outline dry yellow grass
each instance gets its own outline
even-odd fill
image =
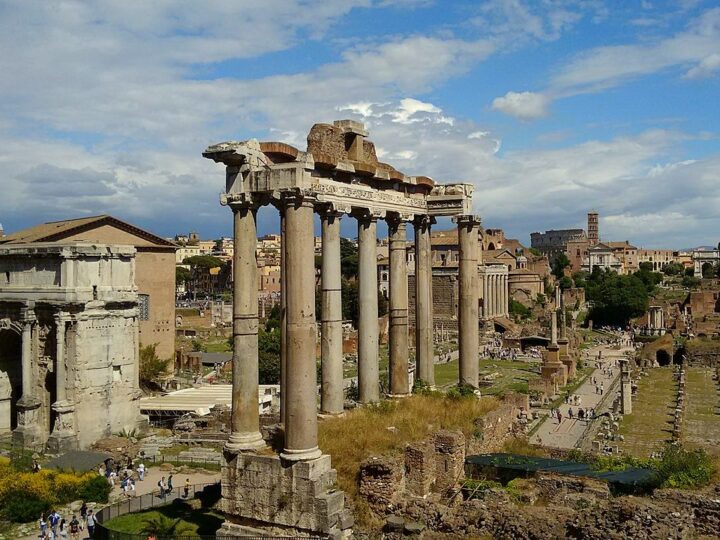
[[[339,487],[352,499],[356,498],[358,484],[357,480],[360,462],[372,456],[399,455],[407,443],[425,439],[437,429],[461,430],[468,437],[473,435],[476,420],[497,407],[500,403],[493,397],[453,399],[442,396],[429,396],[415,395],[406,399],[382,402],[376,405],[363,407],[348,412],[345,417],[327,419],[321,422],[319,428],[320,449],[332,456],[333,467],[337,470]]]

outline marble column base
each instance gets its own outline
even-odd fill
[[[13,432],[13,444],[26,448],[34,448],[43,446],[45,441],[45,436],[39,422],[41,402],[33,398],[28,398],[22,397],[17,404],[17,414],[18,424],[16,428]]]

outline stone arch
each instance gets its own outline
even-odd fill
[[[494,243],[492,242],[490,242],[487,249],[490,250],[495,250],[496,248]]]
[[[656,360],[658,365],[662,367],[670,365],[672,361],[670,354],[664,349],[660,349],[656,351]]]
[[[9,433],[17,427],[17,410],[16,405],[22,394],[22,336],[13,328],[6,327],[0,330],[0,434]]]

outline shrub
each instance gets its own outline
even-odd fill
[[[487,491],[495,489],[502,489],[502,485],[500,482],[489,480],[484,480],[466,479],[463,484],[461,489],[464,497],[466,500],[477,499],[482,499]]]
[[[3,517],[13,522],[26,523],[37,519],[40,514],[49,512],[53,502],[49,497],[42,497],[33,493],[28,493],[21,489],[13,489],[5,493],[2,505],[2,513]]]
[[[656,468],[658,484],[662,487],[673,488],[693,488],[707,485],[712,479],[716,471],[711,457],[703,449],[690,451],[686,450],[679,446],[669,445],[664,451]]]
[[[475,398],[475,389],[471,385],[463,383],[453,387],[449,389],[445,395],[450,399],[457,400],[461,399],[465,399],[471,396]]]
[[[111,492],[112,488],[105,478],[98,475],[86,481],[78,491],[75,500],[79,499],[103,503],[107,503]]]

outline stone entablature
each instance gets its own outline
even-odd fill
[[[112,302],[137,302],[137,292],[134,282],[134,260],[136,249],[130,246],[112,246],[83,244],[63,245],[48,243],[33,244],[0,245],[0,297],[4,300],[31,300],[49,302],[81,303],[97,300]]]
[[[14,440],[23,446],[39,450],[46,446],[53,452],[89,447],[97,439],[125,429],[129,430],[143,424],[139,412],[137,295],[134,283],[135,248],[94,244],[47,244],[0,246],[0,386],[7,387],[0,390],[0,432],[12,432]]]

